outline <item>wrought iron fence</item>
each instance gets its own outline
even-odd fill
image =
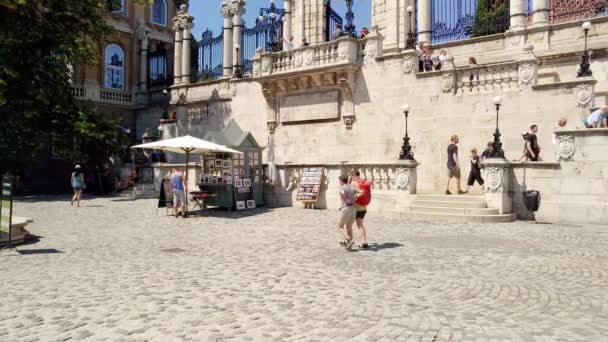
[[[201,40],[197,42],[197,47],[198,51],[196,72],[193,75],[193,82],[199,82],[217,79],[222,76],[223,72],[223,29],[221,34],[216,37],[213,37],[213,32],[207,29],[202,35]]]
[[[148,70],[147,83],[148,87],[166,87],[173,84],[173,75],[171,74],[171,70],[169,62],[169,56],[170,54],[164,43],[160,43],[155,46],[155,51],[148,54]]]
[[[550,22],[554,24],[575,21],[587,19],[598,16],[608,16],[608,1],[604,0],[550,0],[549,3],[550,15],[549,13]]]
[[[432,0],[432,43],[440,43],[463,39],[471,37],[477,37],[505,32],[509,27],[509,0]]]
[[[325,17],[326,21],[325,42],[330,42],[332,34],[336,31],[337,24],[340,24],[344,29],[344,25],[342,17],[336,12],[331,8],[331,1],[327,0],[325,4],[325,10],[326,12]]]

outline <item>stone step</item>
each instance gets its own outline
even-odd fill
[[[486,208],[487,206],[486,201],[455,201],[427,200],[413,199],[410,204],[412,206],[435,207],[440,207],[461,208]]]
[[[384,211],[384,215],[395,219],[404,219],[427,220],[438,220],[457,223],[499,223],[512,222],[516,220],[516,214],[483,215],[452,214],[442,213],[434,213],[410,211],[389,210]]]
[[[417,200],[433,201],[452,202],[485,202],[485,197],[482,195],[454,195],[432,194],[419,194],[415,196]]]
[[[411,205],[408,210],[403,210],[411,212],[438,213],[450,214],[473,215],[498,215],[500,210],[493,208],[469,208],[447,207],[441,207],[431,206],[433,207]]]

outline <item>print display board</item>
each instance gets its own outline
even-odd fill
[[[2,178],[2,193],[0,207],[1,211],[0,220],[0,236],[4,237],[6,234],[9,247],[11,243],[10,239],[11,239],[12,202],[13,200],[13,178],[9,173]]]
[[[158,208],[171,207],[173,206],[173,200],[172,189],[171,184],[169,179],[163,179],[161,183],[160,195],[159,196]]]
[[[323,167],[316,167],[314,168],[303,168],[300,180],[301,179],[297,194],[297,201],[313,202],[317,201],[320,193],[321,185],[323,181]]]
[[[251,179],[240,179],[234,181],[234,193],[236,204],[236,209],[239,210],[251,209],[255,208],[255,203],[253,189]]]

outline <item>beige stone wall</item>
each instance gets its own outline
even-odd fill
[[[351,164],[390,163],[398,158],[404,132],[404,118],[400,108],[405,102],[411,105],[409,128],[416,159],[421,163],[418,169],[418,192],[437,192],[443,189],[445,182],[446,149],[451,135],[457,134],[461,137],[459,159],[465,175],[469,172],[468,151],[472,146],[481,151],[492,138],[496,125],[496,114],[492,99],[499,94],[503,99],[499,120],[503,145],[508,159],[518,159],[522,154],[524,143],[521,135],[532,123],[539,126],[538,139],[542,149],[541,156],[545,161],[555,161],[552,143],[553,131],[559,118],[566,117],[570,128],[578,127],[591,108],[606,103],[608,61],[606,48],[608,40],[608,18],[593,19],[594,28],[590,35],[589,45],[593,51],[594,79],[577,79],[576,74],[583,47],[578,23],[566,24],[550,28],[473,39],[434,46],[434,54],[445,48],[455,59],[456,68],[466,67],[469,56],[474,55],[482,66],[479,72],[485,83],[474,91],[469,90],[466,81],[456,94],[452,88],[446,90],[445,77],[450,71],[416,74],[417,60],[410,71],[404,63],[412,52],[388,53],[381,58],[361,59],[361,70],[357,73],[354,85],[355,121],[350,130],[341,119],[285,124],[279,122],[274,135],[276,164]],[[234,82],[225,80],[206,85],[195,85],[173,89],[173,102],[183,93],[188,103],[212,99],[208,121],[204,122],[184,118],[186,108],[179,109],[182,121],[176,125],[173,134],[190,134],[201,136],[210,128],[220,128],[234,118],[243,129],[251,131],[261,145],[265,145],[270,133],[266,126],[270,110],[259,83],[251,78]],[[528,84],[521,83],[518,65],[525,59],[539,63],[537,77]],[[592,84],[595,91],[594,98],[583,104],[577,102],[580,96],[579,85]],[[381,23],[385,4],[381,1],[374,1],[374,23]],[[522,51],[525,44],[534,44],[533,56]],[[456,70],[453,75],[468,76],[468,70]]]

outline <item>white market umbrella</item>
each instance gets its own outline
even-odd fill
[[[186,158],[186,174],[187,176],[188,169],[189,157],[190,153],[203,153],[208,152],[231,153],[242,154],[244,153],[225,146],[187,135],[185,136],[169,139],[133,146],[130,148],[140,148],[160,150],[185,154]],[[186,193],[186,201],[185,205],[187,211],[188,205],[187,203],[188,199]]]

